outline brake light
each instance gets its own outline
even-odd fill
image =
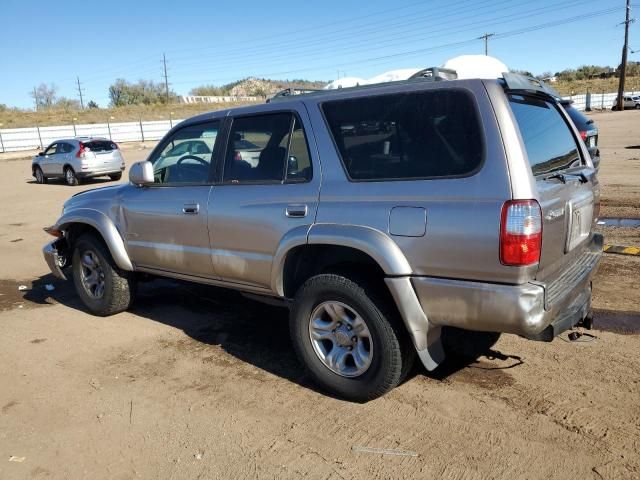
[[[586,141],[587,137],[587,131],[580,131],[580,135],[583,141]]]
[[[542,240],[542,214],[540,206],[536,200],[512,200],[505,203],[502,208],[500,232],[500,260],[502,264],[512,266],[525,266],[538,263],[540,259]]]
[[[76,155],[77,158],[81,158],[84,157],[85,149],[85,147],[84,143],[80,142],[79,143],[79,149]]]
[[[234,157],[234,161],[242,161],[243,159],[241,153],[239,151],[235,151]]]

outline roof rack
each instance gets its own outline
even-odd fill
[[[277,98],[283,97],[287,97],[297,95],[302,95],[314,92],[322,91],[320,89],[300,88],[291,87],[285,89],[278,92],[272,97],[266,100],[266,103],[270,103],[272,101]]]
[[[419,71],[412,75],[409,79],[428,79],[434,81],[451,80],[455,80],[458,76],[456,70],[437,67],[430,67]]]
[[[436,67],[430,67],[418,71],[406,80],[398,80],[390,82],[383,82],[372,84],[367,84],[350,87],[340,87],[336,89],[329,90],[321,89],[316,90],[312,89],[306,89],[288,88],[277,93],[266,101],[267,103],[276,102],[287,100],[296,95],[313,96],[334,93],[338,90],[343,91],[351,91],[377,87],[381,85],[404,82],[426,81],[430,82],[448,80],[457,80],[457,74],[455,70]]]

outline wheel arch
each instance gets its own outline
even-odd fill
[[[70,231],[77,236],[77,232],[92,231],[97,234],[103,239],[117,266],[121,269],[127,271],[133,271],[134,268],[125,247],[124,241],[114,223],[105,215],[98,211],[90,209],[78,209],[62,216],[56,224],[56,228],[63,231]]]
[[[410,275],[412,271],[407,259],[392,239],[384,233],[370,227],[332,224],[316,224],[310,227],[292,230],[283,240],[274,258],[274,265],[272,277],[272,289],[280,296],[291,297],[302,282],[311,275],[325,271],[329,267],[344,264],[355,264],[362,265],[380,277]]]

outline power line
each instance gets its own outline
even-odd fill
[[[369,53],[377,45],[387,48],[396,45],[406,45],[408,39],[417,37],[421,41],[444,37],[450,37],[454,35],[477,30],[476,26],[495,26],[507,23],[511,23],[515,20],[527,19],[535,15],[545,15],[560,8],[569,8],[575,5],[583,5],[585,1],[568,2],[559,7],[551,8],[538,8],[500,16],[487,21],[478,21],[468,22],[458,27],[465,27],[454,30],[450,27],[444,27],[426,32],[431,34],[426,36],[424,31],[406,35],[397,35],[391,40],[385,38],[378,41],[373,41],[365,39],[359,42],[350,42],[346,45],[333,48],[325,55],[319,55],[315,52],[326,52],[327,46],[321,51],[317,50],[308,52],[304,51],[293,52],[288,49],[285,55],[281,52],[274,55],[261,55],[260,60],[267,60],[270,66],[282,62],[289,64],[298,57],[309,61],[312,56],[315,61],[324,58],[333,58],[342,51],[350,55],[362,53]],[[214,68],[218,69],[229,68],[237,64],[237,60],[223,61],[223,55],[216,55]],[[246,52],[246,54],[238,55],[234,58],[241,58],[244,64],[251,64],[255,69],[256,63],[251,61],[251,55],[255,52]],[[203,57],[196,64],[203,65]],[[448,22],[438,22],[439,27]],[[466,18],[457,16],[457,20]],[[175,83],[189,83],[184,81]],[[190,64],[182,64],[183,67]],[[360,44],[364,47],[359,49]]]

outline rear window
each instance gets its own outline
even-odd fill
[[[593,120],[585,116],[583,113],[569,105],[563,105],[577,129],[581,131],[585,131],[590,129],[594,122]]]
[[[97,140],[93,140],[88,142],[83,142],[85,148],[93,152],[106,152],[118,149],[117,146],[114,142],[109,141]]]
[[[509,100],[526,148],[528,158],[533,174],[539,175],[562,170],[582,164],[577,144],[567,124],[555,105],[545,100],[517,95],[510,95]]]
[[[328,102],[321,106],[349,177],[353,180],[411,179],[465,176],[474,172],[481,164],[484,150],[480,124],[472,96],[463,90],[451,89],[385,95]]]

